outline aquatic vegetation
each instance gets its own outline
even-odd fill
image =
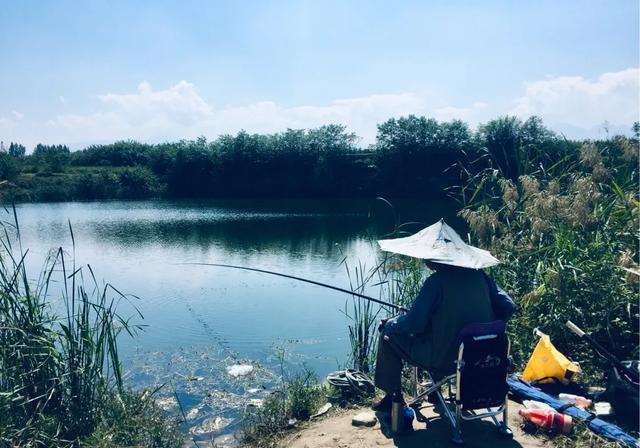
[[[157,411],[150,394],[133,394],[125,390],[118,351],[118,338],[123,332],[133,335],[138,328],[116,312],[119,301],[132,299],[109,284],[100,284],[89,266],[77,266],[74,254],[68,254],[60,248],[49,254],[37,283],[33,284],[26,268],[27,251],[21,248],[19,223],[14,210],[12,223],[2,222],[0,269],[0,442],[12,446],[59,446],[74,445],[93,437],[96,443],[102,431],[113,436],[126,433],[130,444],[146,443],[153,439],[149,446],[178,446],[179,442],[173,425]]]
[[[377,296],[379,300],[403,307],[410,307],[421,288],[425,278],[426,270],[420,261],[406,257],[385,253],[380,261],[370,269],[360,263],[350,269],[347,258],[343,259],[351,290],[361,294],[366,292]],[[369,301],[360,299],[354,296],[345,306],[344,313],[350,321],[348,325],[350,348],[350,356],[349,363],[351,367],[367,374],[372,372],[375,362],[378,337],[378,325],[381,319],[391,317],[398,312],[388,307],[378,305]],[[396,225],[394,234],[403,234],[403,229],[407,224]],[[392,209],[393,207],[388,201],[384,200]]]
[[[329,389],[327,385],[319,383],[315,373],[304,366],[293,374],[285,367],[286,355],[285,350],[276,348],[278,357],[280,361],[281,381],[258,406],[247,406],[241,425],[241,433],[244,441],[254,446],[272,446],[279,435],[296,424],[300,420],[308,420],[327,401],[329,394]]]

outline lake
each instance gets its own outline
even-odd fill
[[[174,389],[191,420],[194,431],[209,435],[197,426],[217,415],[229,431],[234,428],[240,411],[250,399],[263,397],[278,378],[281,350],[286,350],[285,366],[294,370],[306,365],[320,376],[347,366],[349,349],[345,305],[351,300],[348,295],[300,282],[259,273],[185,264],[190,263],[224,263],[272,270],[349,288],[345,264],[374,266],[379,255],[375,240],[392,231],[396,222],[416,221],[428,225],[443,217],[455,227],[461,224],[455,217],[455,205],[446,201],[397,201],[394,210],[379,200],[234,201],[153,201],[21,204],[17,206],[23,247],[29,249],[27,264],[34,282],[50,249],[60,247],[73,252],[68,222],[74,230],[76,263],[90,264],[98,279],[114,284],[119,290],[140,297],[132,301],[145,318],[140,320],[126,302],[120,307],[121,314],[146,327],[135,338],[121,337],[120,349],[129,385],[137,387],[165,384],[159,395],[167,408],[175,408]],[[226,369],[237,364],[253,365],[254,373],[245,377],[232,377]],[[422,225],[413,223],[408,230],[417,231]]]

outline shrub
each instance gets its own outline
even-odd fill
[[[314,373],[305,367],[300,371],[291,376],[284,368],[284,353],[281,349],[278,354],[281,363],[282,375],[282,383],[264,401],[261,407],[252,407],[247,409],[241,424],[243,437],[246,442],[258,446],[268,446],[273,445],[275,439],[291,426],[291,419],[308,420],[327,400],[329,391],[326,385],[319,383]]]
[[[597,380],[607,369],[606,363],[563,327],[566,320],[572,320],[622,359],[638,359],[638,240],[639,216],[637,160],[628,160],[630,152],[624,150],[628,144],[637,147],[637,140],[617,139],[600,146],[585,142],[580,151],[580,163],[567,163],[553,174],[543,169],[511,181],[491,170],[484,171],[474,180],[483,189],[476,201],[461,212],[476,242],[496,255],[503,263],[491,270],[491,276],[518,301],[519,308],[510,327],[514,353],[522,364],[527,360],[535,342],[531,335],[535,327],[551,335],[557,347],[569,357],[581,363],[587,377]]]
[[[120,185],[120,197],[130,199],[151,197],[158,194],[160,190],[160,185],[158,180],[154,173],[149,169],[144,167],[133,167],[131,168],[126,168],[122,170],[119,177]]]

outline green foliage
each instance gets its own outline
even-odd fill
[[[102,404],[99,410],[100,415],[98,424],[92,435],[86,441],[87,446],[99,448],[109,448],[139,446],[151,448],[178,447],[183,446],[184,438],[178,430],[178,422],[168,419],[164,410],[157,405],[154,399],[154,392],[147,391],[139,392],[125,391],[119,394],[109,394],[104,398],[108,399]]]
[[[287,406],[291,417],[300,420],[308,420],[313,413],[318,410],[320,406],[326,402],[327,392],[326,387],[319,384],[316,375],[310,371],[304,368],[303,372],[296,374],[287,386],[288,398]]]
[[[351,301],[345,304],[345,314],[350,321],[348,327],[351,350],[350,357],[351,366],[355,369],[367,374],[371,372],[375,364],[374,356],[377,339],[377,333],[378,317],[381,312],[381,307],[374,303],[354,296]],[[367,272],[366,268],[360,264],[353,269],[353,275],[349,267],[345,262],[345,266],[349,280],[351,290],[364,295],[366,286],[371,282],[380,271],[376,269],[371,270]]]
[[[76,197],[84,199],[92,200],[107,199],[119,197],[120,185],[120,177],[117,172],[106,170],[101,170],[96,172],[85,172],[77,176],[76,188],[75,189]]]
[[[251,134],[242,130],[235,135],[223,135],[209,142],[205,137],[153,145],[130,141],[121,141],[105,145],[94,145],[72,153],[63,145],[37,145],[32,155],[24,157],[24,146],[11,142],[8,161],[0,160],[0,174],[15,183],[11,191],[0,191],[5,199],[44,201],[119,198],[128,199],[157,197],[258,198],[303,197],[307,198],[348,197],[432,198],[445,196],[455,189],[478,187],[471,179],[488,168],[495,169],[505,178],[515,181],[520,176],[545,169],[549,174],[579,162],[580,142],[566,140],[547,129],[539,117],[531,117],[524,122],[514,117],[504,117],[489,121],[474,132],[463,121],[439,122],[433,118],[411,116],[391,119],[378,126],[377,141],[366,150],[358,147],[359,138],[341,125],[328,125],[313,129],[292,129],[272,134]],[[102,170],[118,175],[117,188],[110,177],[101,175]],[[474,193],[466,191],[464,197],[470,200]],[[98,185],[102,179],[106,184],[103,189]]]
[[[73,152],[71,159],[72,164],[80,166],[113,166],[120,167],[125,166],[146,165],[150,162],[152,146],[129,140],[131,141],[119,141],[111,144],[103,145],[92,145],[82,151]]]
[[[33,285],[26,269],[26,253],[21,250],[17,217],[14,226],[3,222],[3,235],[0,240],[0,324],[0,443],[9,446],[73,446],[92,436],[98,428],[115,427],[126,424],[115,419],[119,415],[136,415],[137,421],[151,431],[160,418],[158,413],[145,413],[131,406],[131,399],[124,388],[118,352],[117,339],[122,331],[132,334],[137,329],[117,314],[116,305],[121,300],[131,300],[109,284],[100,286],[89,266],[79,267],[65,260],[69,256],[60,248],[49,255],[37,283]],[[170,428],[158,433],[160,439],[169,441]],[[62,308],[62,315],[54,314],[49,308],[54,305]],[[178,443],[167,443],[163,446],[178,446]],[[52,295],[60,300],[51,303]]]
[[[282,434],[290,426],[290,420],[308,420],[327,400],[330,391],[327,386],[319,383],[314,373],[303,366],[302,370],[292,375],[284,369],[284,352],[280,351],[278,355],[280,359],[282,371],[282,382],[264,401],[261,407],[248,407],[242,422],[242,432],[244,440],[253,446],[272,446],[278,435]]]
[[[63,145],[49,145],[37,144],[31,156],[31,159],[42,166],[45,171],[57,172],[61,172],[69,162],[70,158],[70,152],[68,147]]]
[[[398,119],[391,119],[378,126],[377,142],[375,146],[377,163],[380,170],[380,193],[389,196],[432,196],[436,193],[453,184],[458,176],[457,170],[450,170],[460,158],[476,158],[477,147],[471,132],[466,124],[457,120],[447,123],[439,123],[435,120],[411,115]]]
[[[622,359],[638,359],[638,231],[640,227],[638,193],[638,140],[616,138],[596,144],[587,142],[571,158],[566,158],[551,171],[543,165],[526,167],[529,173],[513,181],[489,168],[472,179],[473,185],[465,190],[479,192],[462,213],[477,243],[491,251],[503,262],[490,272],[498,283],[518,301],[519,308],[510,327],[514,354],[522,367],[536,343],[531,334],[536,327],[551,335],[555,345],[569,357],[581,363],[587,377],[598,379],[607,369],[607,364],[563,327],[566,320],[572,320]]]
[[[135,199],[153,197],[159,193],[160,187],[158,180],[151,170],[145,167],[130,167],[122,170],[119,177],[120,191],[119,197],[130,199]]]
[[[420,261],[406,257],[385,254],[382,260],[372,268],[368,269],[360,263],[352,269],[343,259],[352,291],[361,294],[372,294],[369,290],[373,288],[380,300],[402,307],[410,307],[417,296],[425,279],[425,274]],[[381,319],[390,317],[398,313],[394,310],[354,296],[351,301],[346,303],[344,313],[350,321],[348,325],[351,352],[350,357],[350,363],[351,367],[367,374],[371,372],[375,365],[376,350],[378,339],[377,327]],[[399,226],[394,233],[400,234],[403,226]]]
[[[17,143],[11,142],[8,149],[8,154],[12,157],[20,159],[24,158],[26,153],[26,148],[22,145]]]
[[[19,165],[15,158],[6,153],[0,153],[0,181],[11,181],[15,180],[20,170]]]

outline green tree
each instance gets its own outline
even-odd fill
[[[516,117],[505,116],[488,122],[480,127],[478,133],[478,138],[480,143],[493,164],[506,178],[513,180],[517,179],[520,174],[520,158],[521,134],[522,122]]]
[[[0,152],[0,180],[5,181],[14,181],[20,171],[19,165],[13,157],[6,153]]]
[[[32,157],[35,162],[54,172],[58,172],[63,171],[65,166],[69,163],[70,157],[70,153],[69,148],[65,145],[48,145],[38,144],[34,149]]]
[[[131,199],[147,198],[158,194],[160,190],[160,185],[158,179],[151,170],[145,167],[127,167],[129,168],[124,168],[120,174],[120,196],[124,198]]]
[[[460,158],[476,151],[472,135],[466,124],[460,121],[454,121],[447,123],[439,123],[435,120],[411,115],[397,119],[391,119],[378,126],[377,142],[375,146],[380,174],[381,191],[391,195],[418,196],[441,194],[443,189],[457,181],[458,175],[452,168]]]
[[[17,143],[11,142],[8,149],[8,154],[13,157],[16,158],[20,159],[24,158],[24,157],[26,153],[26,148],[22,145]]]

